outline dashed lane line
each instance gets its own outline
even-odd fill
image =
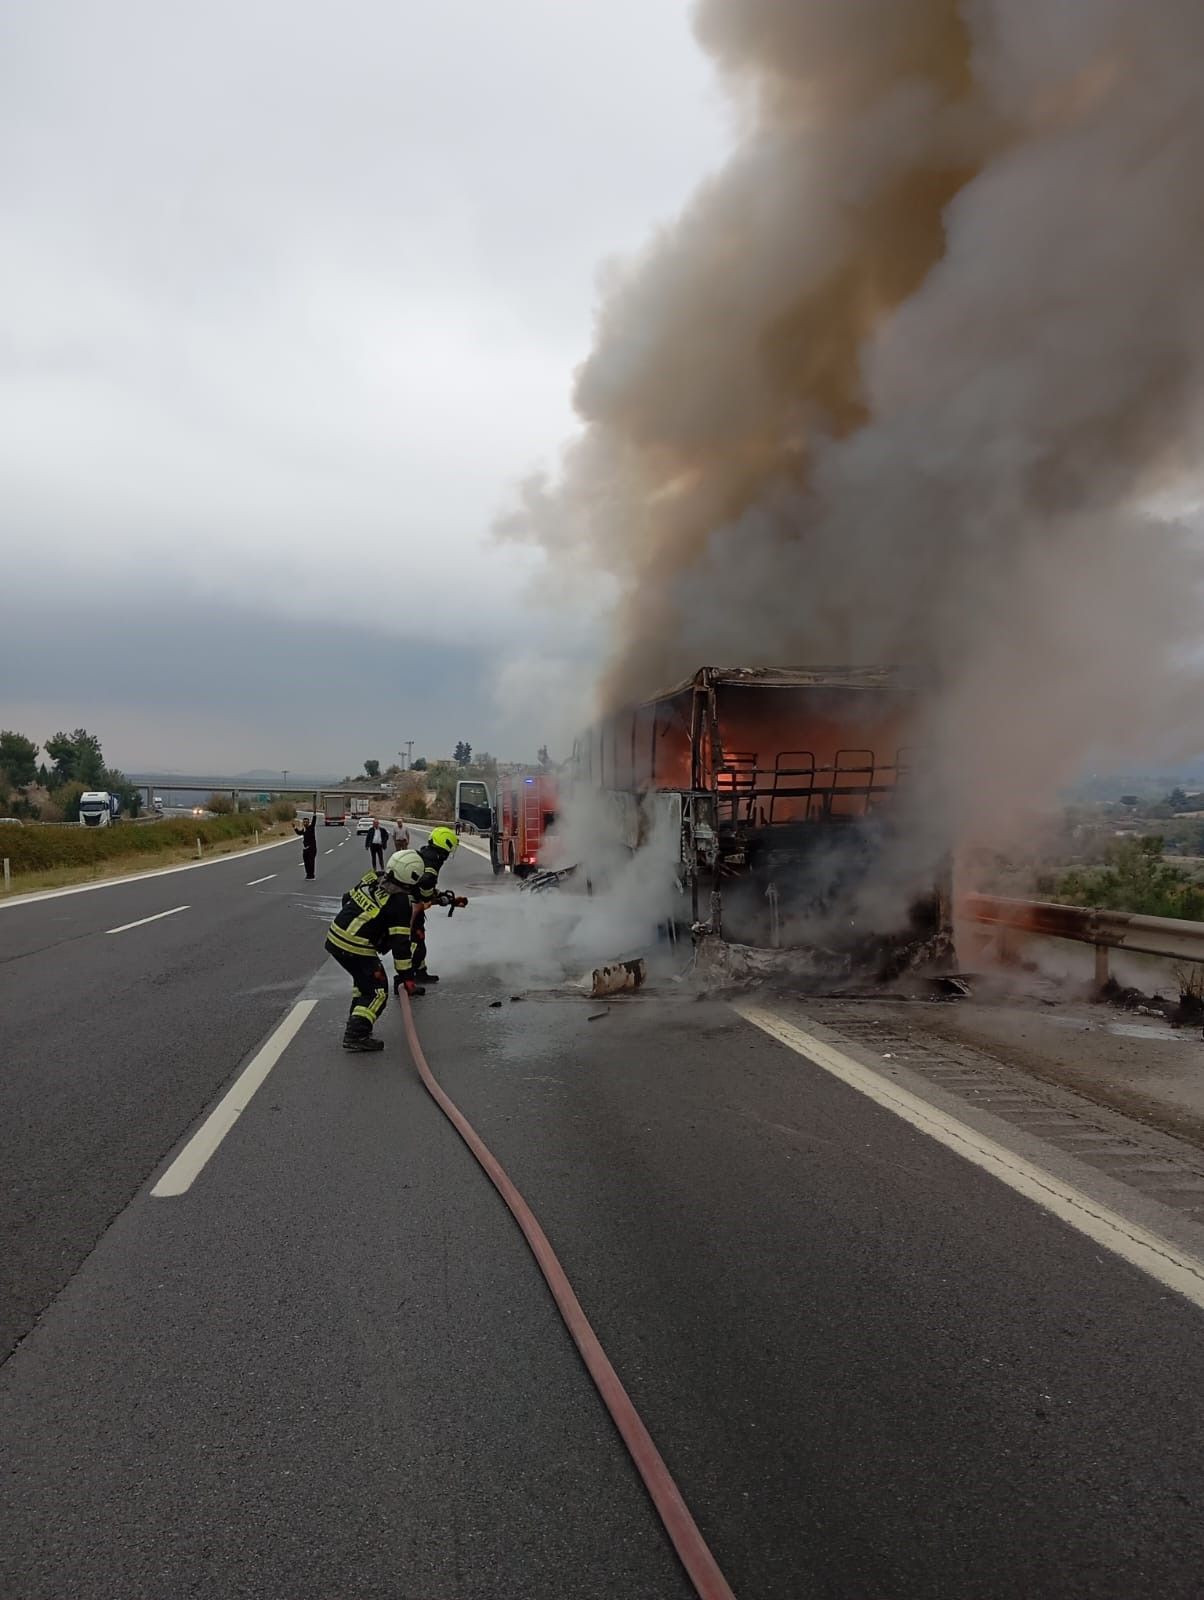
[[[316,1005],[316,999],[297,1001],[286,1016],[243,1070],[222,1099],[150,1191],[153,1197],[159,1198],[180,1196],[188,1190],[254,1096]]]
[[[179,913],[188,909],[189,905],[183,905],[106,930],[110,934],[120,933]]]
[[[256,879],[248,881],[247,886],[255,886],[264,882],[270,881],[278,875],[274,873]]]

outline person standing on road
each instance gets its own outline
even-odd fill
[[[352,1002],[342,1042],[346,1050],[365,1054],[382,1050],[384,1042],[373,1035],[372,1028],[384,1010],[388,997],[387,979],[381,959],[385,950],[391,951],[394,963],[394,993],[404,987],[408,995],[423,993],[413,978],[411,925],[412,909],[411,895],[428,869],[416,851],[393,854],[383,874],[367,873],[343,896],[341,908],[329,926],[324,948],[350,974],[353,984]]]
[[[410,849],[410,839],[408,831],[405,827],[403,822],[397,822],[393,828],[392,841],[394,853]]]
[[[384,863],[385,851],[389,843],[389,836],[387,830],[373,819],[371,827],[366,835],[366,846],[370,853],[372,866],[379,871],[384,871]]]
[[[301,827],[294,823],[294,831],[298,833],[302,840],[302,858],[306,879],[314,879],[317,852],[316,829],[316,812],[307,817],[300,819]]]

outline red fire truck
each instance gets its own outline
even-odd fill
[[[557,801],[555,780],[546,774],[528,775],[518,772],[498,776],[495,795],[491,796],[489,786],[481,780],[462,780],[456,786],[456,819],[475,828],[479,833],[488,835],[493,872],[499,875],[508,868],[520,879],[536,871],[546,832],[556,821]]]

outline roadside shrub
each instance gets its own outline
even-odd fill
[[[1194,921],[1204,920],[1204,891],[1181,867],[1163,861],[1163,839],[1158,836],[1124,838],[1109,845],[1103,866],[1070,870],[1058,881],[1057,898],[1065,903]]]
[[[143,855],[150,857],[170,850],[193,847],[198,836],[204,845],[249,836],[258,828],[267,826],[267,818],[257,813],[243,813],[209,819],[167,819],[151,823],[94,828],[59,826],[5,828],[2,854],[9,858],[14,872],[46,870],[64,866],[97,864],[116,857]]]
[[[235,810],[235,803],[231,797],[223,794],[213,793],[209,797],[206,803],[206,808],[218,816],[232,814]]]
[[[52,800],[59,807],[62,820],[66,823],[77,823],[79,819],[79,804],[81,795],[86,791],[86,785],[78,781],[73,781],[60,786],[52,791]]]
[[[294,820],[297,814],[297,807],[292,801],[278,800],[271,803],[266,810],[266,816],[274,822],[286,822]]]

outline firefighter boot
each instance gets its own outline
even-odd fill
[[[371,1025],[366,1019],[353,1017],[348,1020],[342,1043],[345,1050],[360,1053],[371,1053],[383,1050],[384,1042],[372,1035]]]
[[[424,968],[414,970],[413,976],[416,982],[423,984],[439,983],[439,975],[432,974]]]

